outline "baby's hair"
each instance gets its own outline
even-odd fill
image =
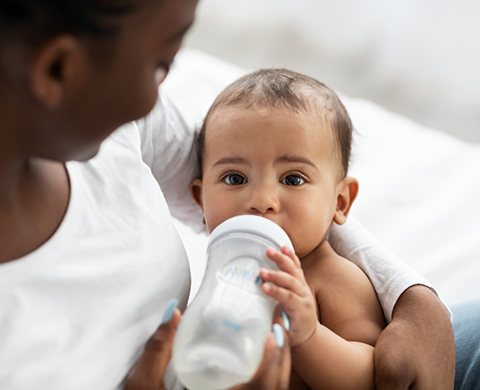
[[[118,30],[118,18],[135,11],[145,0],[0,0],[0,37],[4,38],[12,34],[19,35],[29,44],[35,45],[63,32],[75,35],[83,35],[96,38],[105,37],[114,37]]]
[[[333,130],[335,139],[336,153],[341,163],[343,178],[347,174],[349,165],[353,126],[347,111],[337,95],[322,83],[308,76],[287,69],[262,69],[243,76],[224,89],[216,99],[205,117],[199,136],[198,143],[200,164],[201,168],[205,147],[206,129],[211,118],[220,108],[235,107],[257,109],[265,108],[290,110],[297,113],[317,114]]]

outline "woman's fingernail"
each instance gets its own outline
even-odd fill
[[[162,323],[166,323],[170,321],[178,305],[178,300],[174,298],[170,300],[164,312],[162,320]]]
[[[288,316],[286,312],[282,310],[282,316],[284,324],[286,331],[289,331],[290,329],[290,321]]]
[[[274,338],[276,343],[279,347],[283,347],[284,343],[284,335],[282,327],[278,324],[276,322],[273,326],[273,328]]]

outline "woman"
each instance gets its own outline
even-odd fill
[[[111,134],[119,126],[147,115],[156,102],[158,84],[162,82],[194,15],[197,0],[3,0],[0,5],[0,308],[0,382],[2,388],[112,389],[124,384],[130,389],[172,388],[181,386],[167,367],[173,334],[181,316],[168,305],[171,298],[178,299],[180,309],[185,307],[190,284],[185,252],[173,226],[164,196],[170,201],[171,210],[181,209],[181,181],[192,175],[190,153],[193,137],[166,99],[162,99],[150,115]],[[448,316],[434,292],[413,282],[398,292],[388,311],[394,317],[377,344],[376,379],[378,388],[450,388],[452,381],[453,338]],[[265,346],[265,358],[253,381],[239,388],[285,388],[288,382],[289,346],[277,331],[277,337],[270,336]],[[155,331],[165,311],[164,324]]]

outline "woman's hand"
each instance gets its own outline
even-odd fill
[[[287,334],[283,326],[277,324],[283,320],[277,318],[278,322],[273,325],[277,328],[275,334],[271,333],[267,338],[265,346],[263,359],[255,375],[249,383],[238,385],[231,388],[231,390],[287,390],[289,386],[291,369],[291,363],[290,346],[288,342]]]
[[[174,337],[176,331],[181,319],[181,312],[176,308],[171,317],[167,314],[167,321],[164,321],[147,342],[143,352],[136,366],[131,373],[126,385],[125,390],[165,390],[163,380],[168,364],[170,360]]]
[[[260,277],[266,282],[272,283],[263,283],[262,289],[265,293],[279,302],[290,319],[289,338],[291,347],[296,347],[304,343],[313,336],[316,330],[318,320],[316,310],[317,306],[315,298],[310,288],[307,283],[298,257],[285,245],[280,252],[272,248],[267,249],[267,256],[276,263],[280,271],[269,270],[262,268],[260,271]]]
[[[448,315],[443,305],[435,294],[427,287],[420,285],[409,287],[401,296],[394,309],[392,322],[382,331],[375,348],[375,381],[377,390],[449,390],[453,389],[455,370],[455,343],[452,326]]]
[[[176,308],[171,318],[162,324],[147,342],[143,353],[128,378],[125,390],[165,390],[163,378],[170,360],[174,336],[181,319],[181,312]],[[269,335],[266,340],[263,359],[253,379],[248,383],[235,386],[231,390],[284,390],[288,389],[290,377],[291,364],[290,347],[287,334],[282,326],[283,322],[281,315],[274,319],[274,332]]]

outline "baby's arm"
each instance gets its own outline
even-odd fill
[[[348,280],[338,280],[345,274],[350,274],[352,270],[340,268],[331,274],[326,285],[341,283],[343,289],[330,289],[328,285],[320,290],[329,295],[319,299],[324,299],[325,308],[320,314],[323,323],[324,318],[332,329],[318,322],[316,313],[317,303],[306,280],[297,257],[286,248],[282,248],[282,253],[272,250],[266,253],[276,263],[282,271],[261,271],[261,277],[275,285],[264,284],[264,291],[281,303],[290,318],[291,328],[289,333],[292,349],[292,361],[297,372],[311,388],[334,389],[374,389],[374,344],[383,327],[383,317],[373,289],[364,274],[355,267],[363,278],[356,281],[358,274],[351,275]],[[334,312],[339,315],[332,316],[332,307]],[[348,286],[343,285],[348,281]]]
[[[375,372],[377,389],[387,390],[396,389],[452,389],[455,375],[455,341],[450,321],[451,315],[447,307],[441,302],[431,284],[405,264],[394,254],[382,245],[351,215],[343,226],[334,225],[330,234],[329,240],[336,252],[358,265],[369,277],[376,290],[387,320],[391,324],[382,332],[375,349]]]

